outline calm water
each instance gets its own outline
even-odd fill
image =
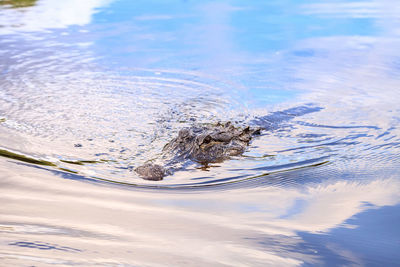
[[[344,1],[221,1],[37,0],[0,0],[0,202],[0,266],[397,266],[400,261],[400,7],[398,0]],[[265,115],[271,129],[253,140],[245,155],[204,168],[198,164],[187,164],[160,182],[144,181],[132,169],[148,161],[160,162],[162,148],[182,127],[229,120],[246,125]]]

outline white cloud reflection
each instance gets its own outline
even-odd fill
[[[6,171],[0,175],[2,185],[0,190],[3,201],[2,213],[3,221],[0,226],[3,231],[4,241],[12,241],[17,232],[35,234],[35,228],[41,235],[41,241],[81,249],[82,253],[76,254],[76,260],[91,256],[95,252],[100,253],[105,260],[115,258],[111,251],[118,251],[119,263],[136,262],[140,265],[145,264],[158,264],[177,265],[184,260],[188,266],[193,264],[220,266],[229,265],[242,266],[263,266],[267,265],[280,266],[297,266],[304,262],[318,262],[317,256],[309,255],[304,251],[299,251],[298,247],[304,242],[297,232],[326,233],[339,226],[346,227],[345,221],[367,209],[398,204],[400,197],[400,184],[396,177],[362,182],[339,181],[332,183],[312,184],[305,187],[270,187],[186,194],[139,192],[111,186],[104,187],[58,177],[45,171],[33,170],[29,167],[15,165],[0,159],[0,166]],[[26,251],[27,255],[34,253],[45,258],[54,257],[47,251]],[[365,174],[366,179],[374,174]]]
[[[24,32],[45,31],[49,29],[56,29],[65,28],[72,25],[83,26],[91,22],[93,14],[96,13],[96,9],[107,5],[113,1],[111,0],[87,0],[83,1],[77,0],[67,0],[63,1],[53,0],[39,0],[35,6],[13,9],[0,9],[0,34],[11,34],[17,32]]]
[[[326,17],[337,17],[360,18],[374,18],[391,17],[395,17],[400,18],[400,7],[397,1],[387,0],[381,0],[377,1],[338,2],[313,3],[304,5],[302,7],[304,13],[310,15],[314,15]]]
[[[359,180],[343,180],[339,160],[331,168],[323,166],[323,174],[311,169],[309,176],[323,176],[327,182],[303,184],[294,182],[289,186],[265,187],[185,194],[144,192],[109,186],[99,186],[70,179],[62,179],[53,173],[16,164],[0,159],[1,177],[2,218],[12,224],[3,224],[3,229],[14,229],[4,233],[4,240],[13,240],[20,229],[13,224],[42,229],[62,229],[67,233],[63,236],[49,233],[40,237],[40,241],[72,246],[81,249],[82,253],[76,253],[76,260],[97,258],[99,254],[103,260],[115,259],[115,250],[121,263],[175,265],[250,265],[255,266],[300,265],[303,261],[312,262],[313,256],[302,254],[301,248],[296,246],[304,242],[298,232],[317,233],[327,233],[339,227],[358,227],[346,225],[346,221],[368,209],[400,204],[400,183],[396,171],[388,170],[391,161],[364,158],[365,162],[346,162],[344,170],[356,176]],[[347,124],[356,117],[358,123],[371,124],[385,129],[390,127],[390,115],[387,110],[397,106],[398,78],[389,79],[386,59],[391,57],[397,43],[384,38],[335,36],[331,38],[311,38],[298,45],[306,49],[311,49],[328,56],[314,57],[308,60],[303,58],[292,75],[302,81],[295,88],[311,88],[306,100],[322,104],[326,111],[317,114],[314,121],[329,125]],[[27,12],[48,3],[44,23],[25,24],[38,30],[42,30],[53,24],[60,28],[70,25],[83,25],[90,22],[90,17],[104,1],[88,1],[82,18],[71,13],[72,8],[64,10],[69,15],[55,14],[62,4],[55,1],[40,1],[38,6],[30,8]],[[227,26],[204,31],[206,39],[212,39],[215,43],[209,43],[206,52],[215,51],[216,61],[229,62],[228,56],[234,51]],[[376,1],[335,5],[337,14],[347,14],[354,17],[377,16]],[[333,4],[308,6],[311,13],[314,9],[318,14],[327,14]],[[208,21],[224,20],[228,24],[229,12],[225,12],[225,16],[215,13],[208,14]],[[53,251],[27,251],[27,254],[50,257]],[[260,239],[266,236],[272,240],[261,245],[251,239]],[[32,13],[21,20],[22,24],[40,13]],[[11,251],[4,241],[0,247],[1,251]],[[296,254],[289,251],[290,245],[296,248]],[[112,106],[111,102],[101,102],[107,106]],[[386,94],[382,94],[382,88],[387,89]],[[360,113],[355,115],[351,107]]]
[[[400,184],[398,180],[394,178],[392,179],[377,180],[365,183],[341,181],[333,184],[323,185],[319,185],[315,187],[310,186],[304,196],[296,199],[304,201],[304,208],[299,212],[291,216],[284,220],[279,220],[280,225],[285,225],[290,229],[301,231],[306,231],[312,233],[327,232],[336,227],[342,226],[345,221],[355,215],[372,207],[380,207],[388,205],[395,205],[399,203],[400,193]]]

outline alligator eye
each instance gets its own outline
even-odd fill
[[[211,142],[212,139],[210,135],[207,135],[203,140],[202,144],[203,142],[203,144],[207,144]]]

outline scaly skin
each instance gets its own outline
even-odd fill
[[[244,128],[236,127],[229,122],[223,124],[219,123],[209,126],[196,126],[181,129],[177,137],[170,141],[163,149],[163,158],[167,159],[165,166],[170,166],[180,162],[184,162],[188,160],[206,165],[210,163],[220,162],[233,156],[237,156],[243,154],[253,136],[260,134],[261,130],[267,130],[272,131],[281,127],[286,122],[296,117],[322,110],[322,108],[309,104],[296,107],[281,111],[274,112],[266,116],[258,117],[249,122],[252,127],[248,126]],[[172,173],[172,169],[155,164],[147,163],[135,169],[139,176],[147,180],[162,180],[164,176]]]
[[[221,162],[233,156],[241,155],[245,150],[254,135],[260,134],[261,128],[249,128],[251,127],[240,128],[234,126],[229,122],[223,124],[219,123],[213,126],[198,126],[180,129],[178,136],[165,145],[163,149],[163,153],[166,157],[170,158],[169,163],[182,161],[187,159],[205,165],[209,163]],[[165,168],[157,164],[150,164],[148,163],[135,169],[141,178],[148,180],[153,180],[157,181],[162,180],[168,172]]]

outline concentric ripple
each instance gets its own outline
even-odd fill
[[[51,122],[54,130],[41,134],[42,125],[35,133],[37,123],[44,124],[50,119],[43,116],[41,122],[30,121],[23,117],[19,120],[15,114],[5,114],[2,124],[3,135],[18,134],[20,143],[6,144],[0,149],[1,156],[56,171],[65,178],[97,181],[139,188],[162,189],[205,189],[227,187],[231,188],[252,186],[264,184],[263,180],[279,173],[295,171],[305,168],[316,168],[327,163],[340,166],[344,162],[354,159],[376,159],[378,164],[380,158],[387,159],[388,153],[381,150],[396,150],[400,141],[395,127],[384,129],[371,125],[323,125],[306,121],[310,118],[324,116],[325,109],[314,105],[304,105],[281,111],[270,112],[267,116],[260,117],[250,114],[238,114],[231,102],[223,101],[215,96],[218,88],[220,96],[224,94],[224,87],[213,87],[195,80],[196,76],[191,76],[191,81],[173,79],[156,71],[157,76],[146,76],[148,70],[141,70],[141,76],[133,75],[115,77],[110,76],[101,83],[101,89],[91,95],[95,100],[84,104],[96,105],[96,101],[105,102],[109,95],[96,94],[108,90],[118,90],[119,95],[124,94],[128,102],[116,112],[109,109],[112,105],[105,107],[101,105],[94,110],[98,115],[80,113],[79,104],[70,116],[62,121]],[[132,169],[144,162],[160,158],[163,146],[183,127],[201,123],[232,119],[237,122],[261,125],[267,128],[260,137],[255,138],[243,156],[236,157],[221,163],[211,164],[206,167],[193,162],[186,162],[182,168],[160,182],[145,181],[139,178]],[[153,86],[160,88],[165,84],[164,89],[179,84],[192,91],[191,96],[200,90],[203,95],[197,102],[186,99],[184,95],[168,96],[171,102],[175,99],[175,103],[163,103],[163,96],[161,88],[158,98],[147,98],[146,90],[154,91]],[[66,135],[59,134],[65,124],[71,125]],[[30,151],[24,151],[22,143],[28,139]],[[221,114],[218,109],[231,109],[230,113]],[[203,110],[204,114],[200,115],[193,110]],[[129,99],[132,94],[142,98]],[[27,112],[38,112],[28,108]],[[101,111],[106,115],[100,119]],[[143,105],[143,101],[148,101],[148,105]],[[399,156],[393,155],[393,161]],[[43,148],[43,142],[48,144]],[[76,101],[82,99],[77,96]],[[76,125],[74,118],[78,118]],[[28,127],[32,131],[25,131]],[[207,94],[207,88],[211,88]]]

